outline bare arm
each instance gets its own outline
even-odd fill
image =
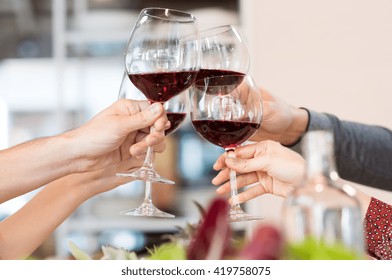
[[[56,136],[38,139],[4,150],[0,152],[0,203],[35,189],[63,176],[74,173],[97,170],[105,166],[118,163],[123,159],[129,157],[130,152],[136,156],[144,152],[148,145],[154,145],[163,141],[162,134],[167,122],[162,105],[157,103],[150,106],[145,102],[133,102],[129,100],[121,100],[104,110],[87,123],[81,127]],[[156,133],[143,138],[150,125],[155,125]]]
[[[70,164],[77,160],[71,156],[69,148],[71,141],[66,137],[58,136],[39,139],[24,143],[8,149],[0,151],[0,203],[22,194],[26,193],[56,179],[77,171],[75,168],[78,165]]]
[[[118,177],[114,173],[124,171],[140,166],[141,160],[133,160],[122,161],[121,165],[114,165],[107,168],[91,172],[75,174],[69,175],[49,184],[40,191],[36,196],[17,212],[0,223],[0,259],[23,259],[27,257],[50,236],[50,234],[71,214],[76,210],[79,205],[96,194],[107,191],[127,182],[130,178]]]

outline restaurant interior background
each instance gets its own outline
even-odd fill
[[[343,119],[392,128],[392,84],[389,77],[392,71],[392,2],[388,0],[371,1],[367,0],[299,0],[295,1],[285,0],[200,0],[196,1],[160,0],[0,0],[0,150],[33,138],[52,135],[80,125],[116,100],[123,72],[123,50],[140,9],[149,6],[167,7],[191,11],[197,16],[201,29],[224,24],[236,24],[240,29],[251,53],[251,73],[260,86],[272,92],[291,104],[311,108],[317,111],[333,113]],[[175,231],[177,226],[183,226],[200,218],[193,201],[206,205],[214,195],[214,187],[209,183],[213,176],[212,165],[222,150],[202,140],[193,130],[189,120],[168,141],[168,149],[157,157],[157,170],[178,182],[175,186],[156,185],[153,191],[153,197],[159,207],[177,215],[176,219],[147,220],[120,216],[118,211],[139,205],[145,190],[140,182],[134,182],[93,198],[84,204],[58,228],[51,238],[34,253],[36,258],[68,258],[67,240],[73,240],[88,253],[98,252],[101,244],[109,244],[137,251],[154,242],[159,242],[160,234]],[[246,204],[247,211],[264,216],[263,222],[279,222],[281,198],[265,195]],[[36,193],[33,192],[0,205],[0,220],[12,214]],[[367,192],[392,203],[391,193],[356,185]],[[250,232],[257,222],[234,225],[240,231]]]

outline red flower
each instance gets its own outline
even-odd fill
[[[187,259],[191,260],[222,259],[228,250],[231,234],[231,230],[227,218],[229,207],[228,202],[224,199],[220,198],[216,198],[211,203],[200,223],[196,232],[192,237],[187,252]]]

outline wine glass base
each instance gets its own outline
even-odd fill
[[[229,211],[228,216],[228,221],[231,222],[238,222],[249,221],[260,220],[264,219],[263,217],[251,215],[242,210],[239,206],[232,206]]]
[[[169,218],[173,218],[176,216],[175,215],[162,211],[157,208],[151,203],[148,203],[144,202],[138,207],[133,209],[121,211],[119,214],[129,216],[148,217]]]
[[[132,177],[139,180],[154,182],[168,184],[175,184],[175,182],[166,178],[165,178],[160,175],[154,170],[146,169],[147,168],[142,168],[138,170],[133,172],[127,173],[119,173],[115,174],[118,176],[127,177]]]

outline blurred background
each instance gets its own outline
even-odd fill
[[[198,19],[201,29],[224,24],[233,24],[239,27],[251,52],[251,73],[260,86],[272,92],[291,104],[334,114],[343,119],[392,128],[392,114],[390,110],[392,87],[389,76],[392,71],[392,2],[387,0],[333,0],[327,1],[315,0],[220,0],[179,1],[175,0],[0,0],[0,150],[37,137],[53,135],[81,125],[116,100],[124,67],[122,53],[137,16],[142,8],[152,6],[168,7],[193,12]],[[175,220],[147,220],[118,216],[118,211],[139,205],[144,193],[144,187],[138,182],[123,186],[89,200],[60,226],[49,240],[34,253],[37,258],[68,258],[67,240],[72,239],[85,251],[92,254],[98,251],[102,243],[138,251],[158,241],[161,234],[175,232],[178,227],[200,218],[193,201],[206,205],[214,195],[215,188],[209,183],[214,175],[211,166],[222,150],[202,140],[193,130],[188,120],[185,125],[168,139],[168,149],[157,157],[157,170],[178,182],[175,186],[155,185],[152,197],[159,207],[177,215]],[[279,222],[281,198],[265,196],[245,205],[248,211],[266,217],[266,221]],[[33,196],[34,192],[0,205],[0,220],[12,214]],[[390,193],[359,186],[368,192],[392,203]],[[254,223],[237,226],[250,231]]]

